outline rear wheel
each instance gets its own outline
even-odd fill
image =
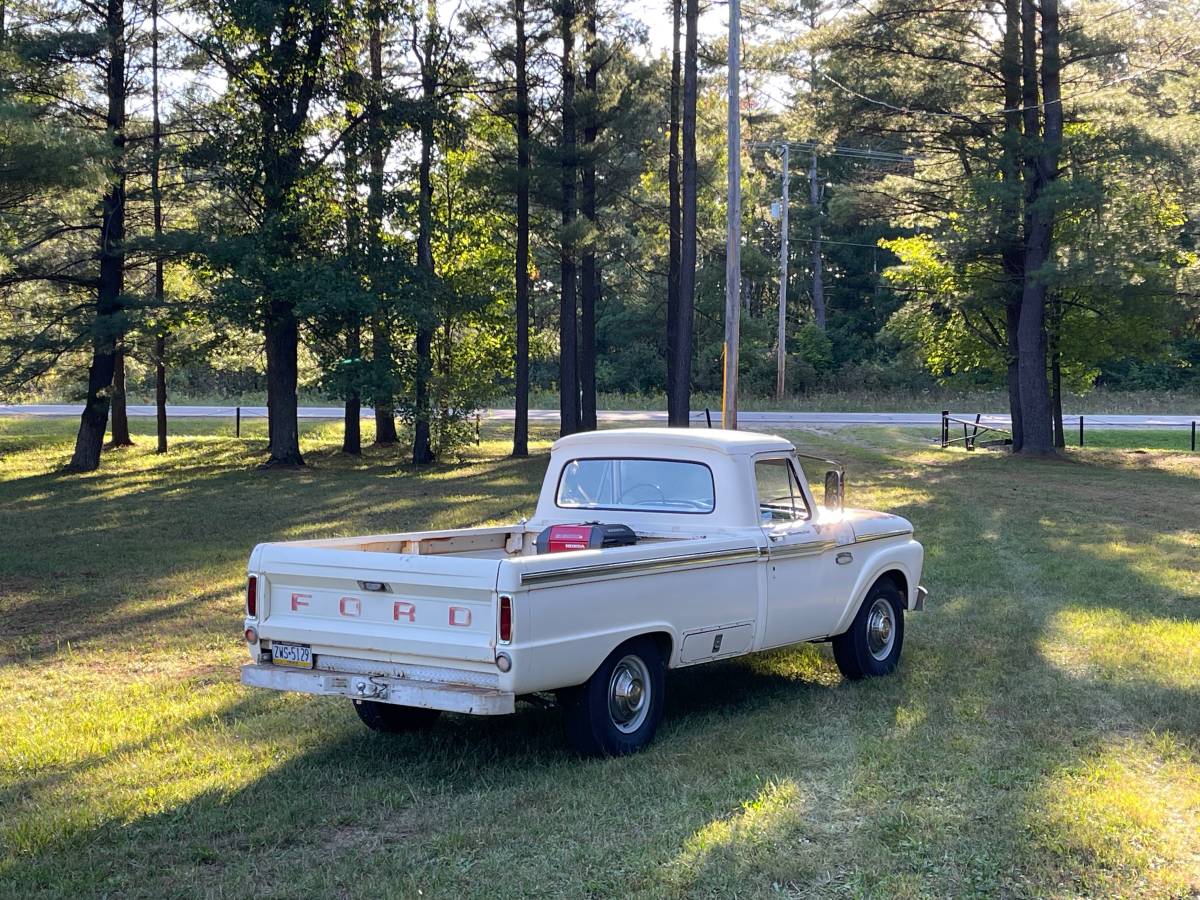
[[[440,714],[440,710],[396,705],[367,700],[354,699],[353,704],[356,712],[363,723],[373,731],[392,733],[402,733],[420,730],[432,726]]]
[[[833,638],[832,642],[835,660],[842,674],[847,678],[853,680],[890,674],[896,667],[902,649],[904,630],[902,595],[891,580],[885,579],[876,583],[867,594],[850,628],[844,633]]]
[[[567,737],[573,749],[585,756],[621,756],[641,750],[652,741],[662,716],[664,700],[665,668],[660,649],[652,639],[643,637],[630,640],[615,649],[585,684],[559,695],[564,708]]]

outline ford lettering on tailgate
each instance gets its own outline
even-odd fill
[[[314,590],[308,592],[288,591],[287,607],[297,616],[361,621],[374,623],[389,622],[400,625],[415,625],[423,627],[447,627],[470,628],[475,620],[470,606],[435,600],[410,600],[376,596],[365,597]]]

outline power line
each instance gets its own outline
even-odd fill
[[[888,151],[835,145],[825,146],[813,141],[793,141],[780,139],[764,141],[746,141],[744,146],[756,148],[769,149],[781,148],[785,143],[790,150],[809,152],[815,151],[822,155],[830,155],[880,161],[901,162],[915,162],[918,157],[914,155]]]
[[[866,102],[905,114],[961,119],[991,118],[1043,108],[1049,105],[1062,105],[1069,101],[1096,93],[1119,84],[1140,79],[1186,59],[1200,50],[1200,45],[1196,45],[1176,55],[1139,71],[1114,78],[1088,89],[1079,91],[1054,101],[997,110],[992,112],[980,111],[973,113],[920,109],[898,105],[863,93],[842,83],[826,72],[821,72],[821,77],[843,91]]]
[[[792,237],[788,240],[803,242],[849,246],[864,248],[881,249],[877,244],[870,244],[858,242],[839,241],[823,238],[819,240],[811,238],[798,237]]]

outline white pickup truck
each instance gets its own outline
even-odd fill
[[[922,609],[926,593],[919,585],[924,553],[908,520],[890,514],[842,508],[842,470],[827,472],[825,504],[818,507],[791,443],[779,437],[736,431],[684,429],[623,429],[572,435],[555,442],[535,515],[518,523],[491,527],[260,544],[249,559],[244,632],[252,662],[242,668],[242,683],[272,689],[349,697],[365,725],[381,731],[406,731],[430,725],[441,711],[487,715],[511,713],[517,700],[555,694],[564,709],[568,740],[587,755],[619,755],[640,749],[653,738],[664,708],[665,670],[803,642],[831,640],[837,665],[851,679],[891,673],[902,650],[905,611]]]

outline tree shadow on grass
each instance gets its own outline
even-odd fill
[[[237,633],[240,619],[238,601],[245,562],[255,544],[266,541],[468,526],[491,520],[513,521],[532,508],[545,462],[536,456],[525,460],[479,457],[459,466],[442,465],[424,468],[357,466],[326,478],[321,471],[267,472],[231,467],[226,458],[163,475],[119,472],[68,482],[49,474],[0,482],[0,532],[11,536],[0,556],[0,605],[8,627],[0,651],[11,659],[46,654],[63,644],[135,635],[141,626],[161,626],[201,608],[221,617],[223,627]],[[452,473],[462,473],[462,481],[447,480]],[[140,608],[149,602],[158,604],[151,612]]]
[[[993,460],[984,480],[974,458],[961,458],[924,475],[932,499],[908,510],[930,550],[925,581],[933,591],[929,613],[910,617],[902,666],[895,677],[851,685],[837,679],[826,649],[809,647],[671,673],[668,717],[657,745],[635,758],[597,762],[575,760],[563,751],[556,713],[531,710],[495,720],[447,717],[427,735],[388,737],[363,731],[346,704],[309,700],[230,709],[221,719],[264,741],[281,732],[306,734],[306,746],[237,791],[205,791],[169,810],[50,842],[10,865],[4,876],[18,889],[50,884],[91,893],[242,895],[249,884],[265,895],[413,896],[419,886],[428,894],[750,895],[856,893],[872,896],[1187,893],[1167,843],[1138,858],[1117,826],[1109,855],[1075,829],[1063,784],[1119,744],[1172,733],[1194,760],[1200,724],[1200,697],[1191,685],[1147,672],[1109,674],[1055,659],[1064,615],[1118,610],[1132,622],[1189,625],[1199,598],[1145,569],[1146,554],[1173,568],[1186,550],[1158,545],[1159,535],[1186,532],[1194,479],[1159,472],[1131,473],[1127,491],[1155,494],[1119,505],[1102,469]],[[1087,529],[1107,531],[1104,542],[1086,540]]]

